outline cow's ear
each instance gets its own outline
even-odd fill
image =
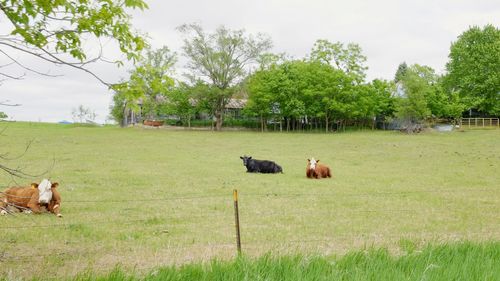
[[[316,164],[317,163],[321,160],[317,159],[319,160],[316,160]]]
[[[38,188],[38,184],[36,183],[32,183],[31,186],[31,188],[35,189]]]
[[[54,183],[52,183],[51,188],[55,188],[59,186],[60,185],[56,182]]]
[[[248,159],[252,159],[251,155],[250,157],[249,155]]]
[[[308,162],[310,162],[310,159],[307,159]]]
[[[240,158],[240,159],[244,159],[241,155]]]

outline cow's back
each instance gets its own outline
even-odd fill
[[[21,206],[22,207],[27,207],[28,204],[32,197],[34,192],[38,192],[38,190],[34,188],[30,187],[11,187],[4,192],[6,202]]]
[[[278,172],[276,166],[278,165],[274,162],[269,160],[260,160],[260,169],[261,173],[274,173]]]

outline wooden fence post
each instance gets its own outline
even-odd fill
[[[235,218],[236,238],[237,250],[239,256],[241,253],[241,248],[240,229],[239,219],[238,200],[238,192],[235,188],[233,191],[234,206]]]

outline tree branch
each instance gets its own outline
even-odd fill
[[[7,57],[15,64],[26,70],[40,75],[52,77],[59,77],[63,75],[55,75],[47,73],[43,73],[28,67],[27,67],[21,63],[17,60],[12,57],[2,50],[0,50],[0,53],[4,54]],[[24,77],[25,75],[24,73],[21,77]],[[0,42],[1,45],[3,43],[1,42]],[[5,76],[7,76],[6,74]],[[22,78],[18,78],[20,79]]]
[[[0,101],[0,105],[3,106],[19,106],[22,104],[11,104],[7,103],[10,101],[8,100],[3,100],[5,101]]]
[[[10,75],[0,72],[0,76],[2,76],[15,80],[19,80],[24,79],[22,78],[26,75],[25,74],[18,76],[14,76]],[[4,81],[3,79],[2,81]]]
[[[42,48],[39,48],[44,54],[39,53],[24,49],[14,45],[3,42],[0,42],[0,45],[8,46],[9,47],[31,55],[51,63],[58,65],[65,65],[88,73],[99,81],[103,84],[107,86],[111,86],[112,84],[107,82],[102,79],[96,74],[84,67],[87,64],[92,63],[98,61],[100,57],[95,58],[84,62],[76,63],[67,62],[57,57],[57,56]],[[63,75],[55,75],[45,74],[32,69],[28,68],[21,64],[4,52],[4,51],[0,50],[1,54],[2,53],[14,61],[20,66],[25,69],[38,74],[46,76],[50,76],[54,77],[61,76]],[[48,57],[44,56],[45,53]]]

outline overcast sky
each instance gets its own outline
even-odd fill
[[[404,1],[390,0],[368,1],[353,0],[347,1],[309,0],[305,1],[283,0],[260,0],[246,1],[236,0],[196,1],[192,0],[176,1],[146,0],[149,6],[148,10],[133,13],[133,24],[135,28],[149,35],[152,46],[158,48],[165,45],[181,55],[182,37],[175,28],[181,24],[198,22],[209,32],[221,25],[234,29],[244,29],[249,33],[266,33],[272,38],[274,46],[272,51],[278,53],[284,52],[295,58],[302,58],[308,54],[317,39],[326,39],[332,42],[353,42],[360,45],[367,60],[367,78],[371,80],[377,78],[392,79],[399,64],[404,61],[409,65],[416,63],[430,66],[439,73],[443,73],[448,57],[450,44],[462,33],[473,25],[483,26],[489,23],[500,27],[500,2],[496,0],[434,0]],[[56,122],[63,120],[73,121],[71,113],[72,109],[82,105],[96,111],[98,122],[105,122],[108,116],[112,93],[96,79],[87,74],[64,67],[55,67],[17,54],[13,54],[26,64],[54,74],[65,74],[59,77],[45,77],[30,73],[22,80],[9,80],[0,85],[0,102],[5,100],[22,105],[17,107],[0,107],[13,120]],[[92,65],[93,70],[109,82],[117,82],[127,76],[127,67],[118,68],[107,64]],[[104,42],[106,54],[112,57],[116,53],[112,43]],[[9,28],[3,14],[0,14],[0,34]],[[0,54],[0,66],[8,61]],[[182,58],[177,66],[178,72],[182,72]]]

